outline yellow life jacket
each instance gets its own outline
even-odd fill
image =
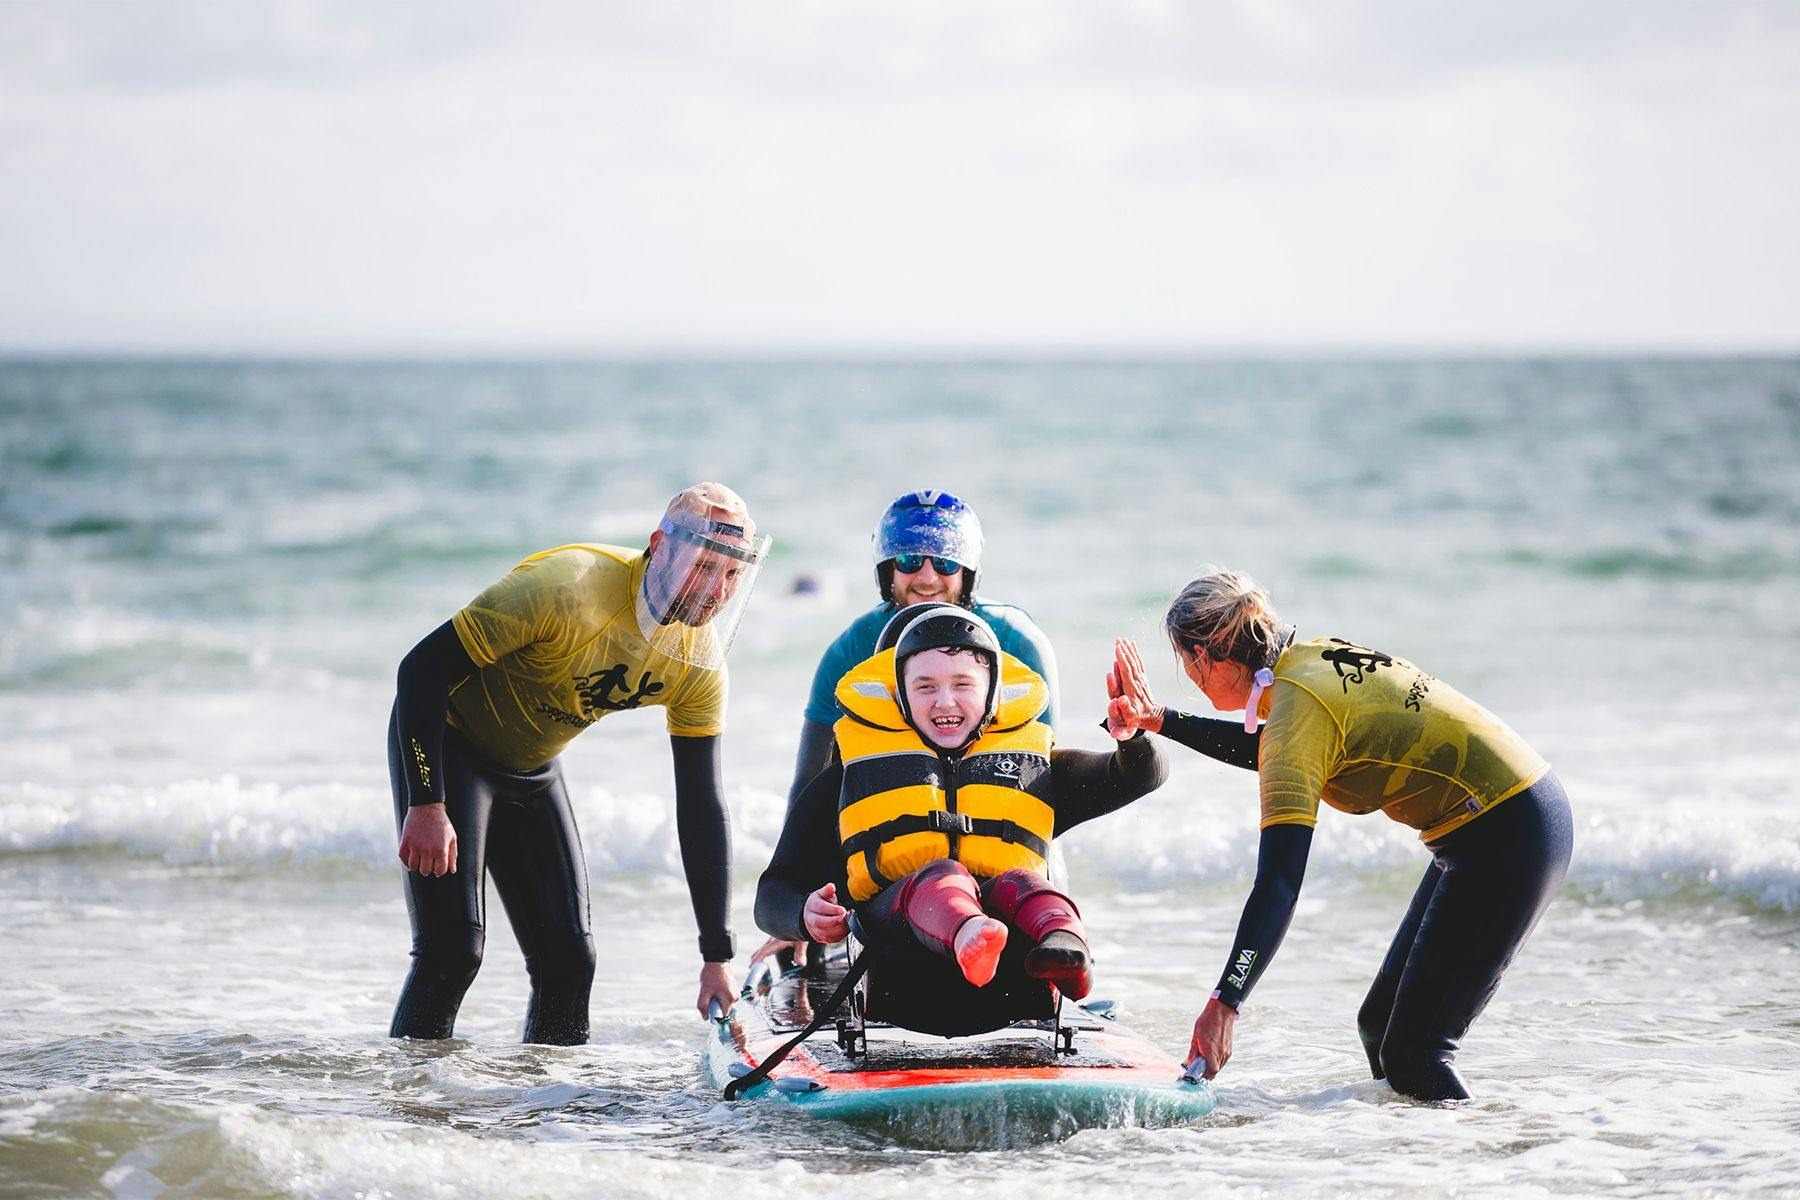
[[[1003,652],[996,717],[956,759],[943,754],[906,723],[896,697],[895,652],[889,648],[864,661],[840,678],[835,697],[844,716],[833,727],[844,769],[838,823],[851,899],[860,905],[890,884],[937,859],[954,859],[984,880],[1019,867],[1043,873],[1054,826],[1050,773],[1051,728],[1041,719],[1049,698],[1046,683],[1020,660]]]

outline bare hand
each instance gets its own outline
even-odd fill
[[[803,912],[803,924],[812,939],[822,943],[833,943],[844,939],[848,935],[849,923],[849,911],[835,902],[835,884],[828,883],[808,897]]]
[[[1107,719],[1108,732],[1117,740],[1125,740],[1140,730],[1156,733],[1162,729],[1164,711],[1151,692],[1141,658],[1135,644],[1128,639],[1115,639],[1115,662],[1107,677],[1108,704]]]
[[[753,953],[750,959],[750,965],[754,966],[764,959],[776,955],[785,950],[792,952],[792,962],[795,967],[804,967],[808,960],[808,943],[804,941],[789,941],[772,937]]]
[[[1191,1062],[1196,1058],[1204,1058],[1206,1063],[1205,1079],[1213,1079],[1231,1058],[1234,1029],[1239,1013],[1218,999],[1210,999],[1195,1023],[1187,1061]]]
[[[458,837],[442,803],[416,805],[409,808],[403,824],[397,856],[409,869],[428,876],[441,876],[457,872]]]
[[[706,962],[701,969],[699,979],[700,984],[696,1007],[703,1018],[710,1018],[710,1006],[716,1000],[723,1012],[729,1012],[738,997],[738,986],[730,971],[728,963]]]

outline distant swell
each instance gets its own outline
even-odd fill
[[[120,853],[178,864],[308,868],[330,865],[391,869],[395,859],[390,800],[384,791],[339,785],[284,787],[226,777],[148,789],[117,787],[70,791],[29,784],[0,787],[0,855]],[[1571,885],[1590,901],[1606,904],[1653,898],[1725,899],[1769,912],[1800,912],[1800,839],[1791,823],[1775,818],[1663,813],[1653,821],[1594,815],[1579,828]],[[1255,829],[1217,810],[1150,804],[1075,830],[1063,844],[1077,879],[1126,889],[1172,890],[1246,884],[1255,860]],[[667,795],[582,789],[574,798],[590,870],[595,876],[681,873],[672,806]],[[1328,813],[1308,871],[1315,877],[1344,880],[1415,872],[1424,860],[1416,840],[1400,827],[1375,820],[1349,821]],[[747,787],[732,792],[734,839],[740,884],[747,884],[768,860],[786,806],[782,795]]]

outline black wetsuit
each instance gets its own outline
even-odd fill
[[[1358,1028],[1375,1078],[1387,1078],[1396,1091],[1423,1100],[1461,1099],[1470,1095],[1452,1064],[1461,1038],[1492,996],[1507,966],[1564,880],[1572,851],[1572,822],[1567,797],[1553,772],[1427,848],[1434,854],[1358,1015]],[[1279,823],[1262,830],[1256,875],[1217,994],[1236,1010],[1267,967],[1291,923],[1310,850],[1312,827]],[[1169,711],[1165,716],[1163,735],[1254,771],[1256,735],[1238,732],[1249,753],[1232,758],[1219,753],[1220,723]]]
[[[442,802],[457,836],[456,872],[436,878],[408,871],[405,888],[413,933],[412,964],[389,1030],[394,1037],[450,1038],[460,1003],[480,967],[485,940],[484,878],[490,871],[526,961],[532,987],[523,1040],[534,1043],[582,1044],[589,1035],[588,1000],[595,968],[585,861],[558,759],[521,773],[496,767],[446,721],[448,691],[477,669],[448,621],[417,645],[401,663],[388,740],[390,773],[398,825],[413,805]],[[728,961],[735,951],[728,925],[729,824],[720,791],[718,737],[671,737],[675,767],[678,838],[706,961]]]

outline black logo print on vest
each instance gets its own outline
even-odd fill
[[[664,683],[653,681],[648,670],[642,673],[633,691],[626,678],[627,664],[619,663],[603,671],[576,677],[575,684],[584,704],[589,711],[611,712],[632,709],[664,690]],[[615,698],[615,693],[628,692],[628,694]]]
[[[1365,680],[1365,672],[1373,673],[1383,667],[1393,667],[1394,659],[1389,655],[1352,644],[1336,638],[1331,638],[1336,648],[1323,651],[1321,657],[1333,665],[1346,693],[1351,683],[1362,684]]]

